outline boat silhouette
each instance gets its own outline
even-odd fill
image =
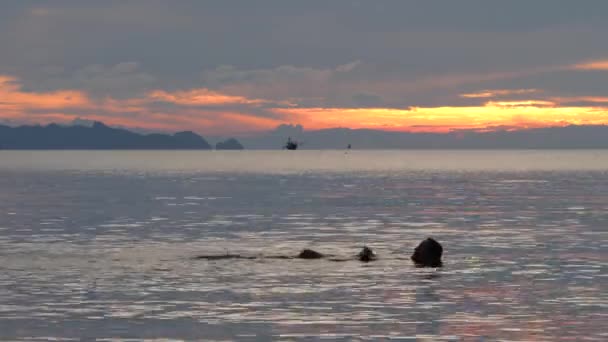
[[[291,139],[291,137],[289,137],[285,145],[284,144],[284,149],[291,150],[295,150],[297,149],[299,144],[298,142]]]

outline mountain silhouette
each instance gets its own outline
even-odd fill
[[[456,131],[448,133],[424,133],[396,132],[368,129],[356,129],[340,128],[306,131],[299,125],[281,125],[274,130],[258,136],[240,138],[242,143],[231,137],[216,144],[215,149],[242,149],[244,144],[250,149],[281,149],[288,136],[303,143],[302,149],[344,149],[349,143],[356,149],[603,149],[608,148],[608,125],[577,125],[517,130],[500,130],[483,132],[473,131]],[[57,124],[10,127],[5,125],[0,125],[0,149],[188,149],[212,149],[211,145],[201,136],[189,131],[167,134],[156,133],[148,134],[136,133],[125,129],[109,127],[99,121],[88,125],[61,126]]]
[[[234,138],[229,138],[229,139],[217,143],[215,148],[217,149],[215,150],[240,150],[244,149],[243,145],[237,140]]]
[[[109,127],[100,122],[95,122],[89,126],[76,125],[72,126],[63,126],[55,124],[51,124],[44,126],[25,126],[13,127],[0,125],[0,148],[5,149],[106,149],[110,150],[119,149],[211,149],[209,143],[202,137],[190,131],[179,132],[172,135],[166,134],[139,134],[123,129]]]

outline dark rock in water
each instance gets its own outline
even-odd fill
[[[414,252],[411,257],[412,261],[419,267],[441,267],[442,265],[441,256],[442,258],[443,249],[441,245],[437,241],[432,238],[428,238],[423,241],[415,248]]]
[[[370,248],[366,246],[365,245],[359,254],[358,253],[358,258],[360,261],[367,262],[375,260],[377,256],[376,255],[374,251]]]
[[[324,255],[320,253],[310,249],[304,249],[298,254],[297,258],[306,259],[319,259],[324,257]]]

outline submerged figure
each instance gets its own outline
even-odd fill
[[[430,237],[420,243],[415,249],[413,255],[412,253],[411,260],[419,267],[441,267],[442,263],[441,259],[443,251],[442,245],[432,238]]]
[[[376,253],[370,248],[366,246],[364,246],[360,253],[358,255],[358,259],[363,262],[367,262],[375,260],[377,257]]]
[[[226,254],[222,255],[200,255],[193,258],[196,259],[217,260],[232,259],[246,259],[251,260],[257,258],[254,256],[245,256],[237,254]]]
[[[193,258],[196,259],[205,259],[211,261],[229,259],[245,259],[249,260],[258,259],[324,259],[335,262],[345,262],[354,259],[350,258],[337,258],[333,255],[323,254],[311,249],[303,249],[298,255],[294,256],[281,255],[265,256],[249,256],[237,254],[211,255],[200,255]],[[357,260],[364,262],[376,260],[377,256],[375,252],[370,248],[365,245],[357,256]]]
[[[306,259],[319,259],[324,257],[324,255],[320,253],[310,249],[304,249],[298,254],[297,258]]]

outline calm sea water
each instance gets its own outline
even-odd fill
[[[180,152],[0,151],[0,340],[200,340],[211,341],[322,340],[571,341],[608,341],[608,151],[366,151]],[[375,249],[381,259],[372,263],[266,259],[246,260],[192,260],[198,254],[293,255],[307,247],[344,257],[354,256],[365,243]],[[428,236],[436,237],[445,248],[443,269],[415,269],[408,259],[417,243]]]

